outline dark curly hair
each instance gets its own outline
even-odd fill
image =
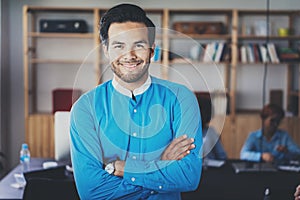
[[[148,26],[148,37],[150,46],[152,46],[154,42],[155,36],[155,26],[153,22],[147,17],[145,11],[141,8],[135,5],[129,4],[120,4],[118,5],[113,7],[106,12],[103,16],[100,21],[100,31],[99,31],[101,40],[107,47],[108,43],[108,31],[111,24],[114,23],[133,22],[144,23],[147,28]]]
[[[269,104],[265,106],[264,106],[260,114],[260,115],[263,120],[272,115],[277,115],[280,120],[284,117],[284,113],[283,109],[279,106],[275,104]]]

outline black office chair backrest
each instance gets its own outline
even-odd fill
[[[40,199],[47,200],[75,200],[79,199],[72,173],[66,171],[65,167],[63,166],[57,168],[37,171],[26,173],[24,175],[26,180],[26,184],[23,196],[23,200],[42,200]]]
[[[24,192],[23,199],[26,200],[75,200],[79,199],[75,185],[75,182],[71,180],[60,180],[41,178],[32,178],[27,181],[27,183]]]

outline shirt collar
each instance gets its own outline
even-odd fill
[[[112,84],[115,89],[122,94],[131,98],[133,94],[135,96],[136,96],[141,94],[145,92],[150,86],[152,81],[151,82],[151,78],[149,74],[148,77],[145,83],[139,87],[137,88],[132,92],[117,82],[115,76],[114,77],[112,81]]]
[[[271,139],[272,140],[277,137],[279,137],[279,129],[277,129]],[[262,129],[260,129],[257,133],[256,137],[257,135],[257,138],[261,138],[263,136]]]

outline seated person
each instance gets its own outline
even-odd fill
[[[200,107],[201,113],[202,124],[203,144],[203,157],[210,159],[223,160],[227,159],[227,155],[221,143],[220,138],[220,134],[218,134],[214,128],[209,126],[209,125],[211,118],[211,112],[212,108],[211,101],[209,98],[199,98],[198,101]]]
[[[294,194],[295,200],[300,200],[300,183],[296,188],[295,193]]]
[[[249,134],[249,135],[241,150],[240,154],[240,158],[244,160],[252,161],[256,161],[273,162],[276,164],[281,164],[286,163],[290,160],[297,158],[300,154],[300,149],[298,145],[294,142],[287,132],[282,130],[278,129],[279,124],[284,116],[284,112],[282,108],[278,106],[273,104],[269,104],[264,107],[260,114],[262,121],[262,128]]]

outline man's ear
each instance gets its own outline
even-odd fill
[[[150,57],[152,58],[154,56],[155,44],[154,42],[152,46],[150,49]]]
[[[108,51],[108,46],[104,44],[103,43],[102,47],[104,54],[106,58],[109,58]]]

